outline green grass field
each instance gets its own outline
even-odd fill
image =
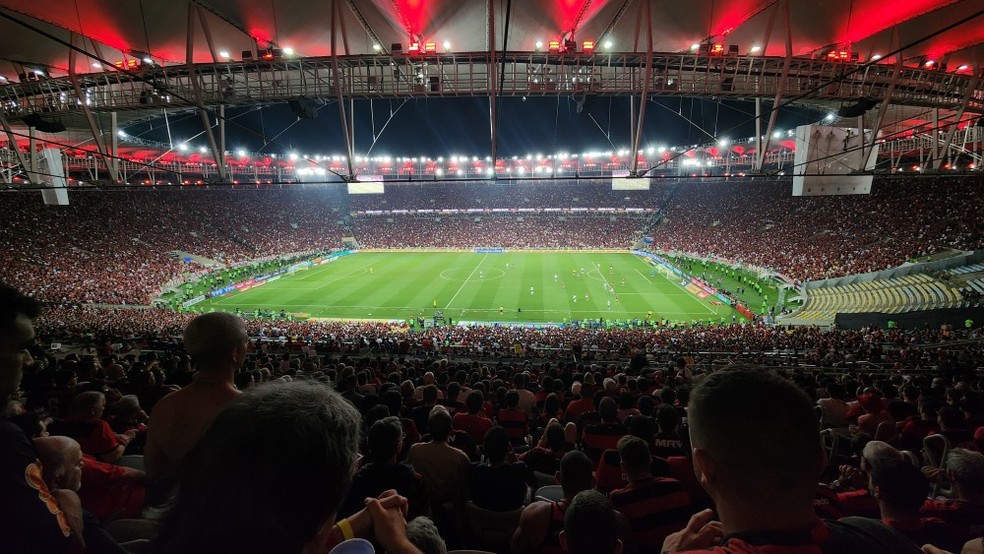
[[[540,323],[602,318],[617,320],[644,319],[650,309],[655,317],[683,322],[731,319],[732,309],[726,305],[714,305],[715,297],[700,299],[678,283],[659,274],[651,275],[652,267],[639,257],[628,253],[552,253],[518,252],[503,253],[361,252],[282,278],[253,289],[207,300],[194,306],[197,311],[220,310],[225,311],[267,309],[322,318],[365,320],[404,320],[415,316],[431,318],[438,309],[455,321]],[[614,295],[605,289],[614,286]]]

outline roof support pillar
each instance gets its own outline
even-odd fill
[[[634,122],[634,127],[632,134],[632,142],[630,154],[633,158],[630,175],[638,178],[639,166],[639,157],[638,153],[645,119],[647,101],[652,79],[653,47],[653,33],[651,9],[652,0],[645,0],[640,6],[640,11],[644,13],[643,17],[647,37],[646,48],[646,56],[637,121]]]
[[[903,69],[902,63],[904,59],[900,51],[895,57],[895,65],[892,77],[872,126],[872,134],[869,141],[865,143],[863,133],[860,138],[863,146],[861,163],[859,169],[864,170],[867,166],[870,157],[872,152],[889,106],[891,102],[899,77]],[[897,38],[897,34],[893,32],[893,36]]]
[[[338,29],[340,25],[341,8],[336,0],[332,0],[331,5],[332,14],[331,19],[330,42],[331,54],[332,82],[337,102],[346,151],[346,160],[348,171],[347,180],[355,181],[354,159],[354,147],[343,94],[341,82],[342,77],[339,68],[338,60],[337,39]]]
[[[87,99],[81,88],[75,68],[77,52],[75,48],[69,48],[68,76],[73,87],[78,101],[82,109],[87,123],[100,156],[102,157],[107,167],[108,172],[112,181],[116,182],[120,182],[119,170],[117,159],[110,156],[106,148],[92,112],[89,107]],[[71,32],[70,39],[70,44],[74,47],[76,34]]]
[[[955,133],[968,104],[982,77],[982,70],[978,67],[974,67],[974,77],[971,81],[967,83],[960,105],[954,117],[954,121],[950,125],[945,138],[942,144],[940,155],[934,159],[933,168],[938,170],[942,163],[944,155],[948,155],[950,150]]]
[[[490,149],[492,159],[493,177],[497,153],[497,115],[496,111],[497,85],[497,79],[498,75],[495,45],[495,31],[494,0],[487,0],[486,6],[487,10],[487,49],[489,57],[489,62],[487,68],[487,73],[489,96]]]
[[[770,113],[769,121],[761,147],[757,152],[755,163],[754,171],[761,172],[766,157],[766,153],[769,147],[771,138],[775,125],[781,100],[791,66],[793,54],[792,39],[792,35],[789,0],[782,0],[781,2],[786,30],[785,53],[784,63],[780,79],[777,85],[776,93]],[[757,121],[761,115],[757,114]]]
[[[227,180],[224,158],[224,150],[220,150],[216,142],[207,110],[204,109],[204,101],[200,82],[195,68],[194,59],[195,27],[195,17],[198,12],[196,5],[188,1],[187,20],[186,62],[195,100],[199,107],[198,111],[213,159],[216,165],[218,176],[221,181]]]
[[[28,166],[27,161],[22,152],[20,151],[17,140],[2,109],[0,111],[0,124],[7,136],[8,140],[8,148],[14,153],[21,168],[28,175],[29,181],[31,178],[31,173]],[[13,174],[11,173],[11,183]]]

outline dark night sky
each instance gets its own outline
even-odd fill
[[[355,103],[355,154],[364,156],[372,146],[372,155],[412,156],[486,155],[490,154],[489,105],[487,98],[418,98],[406,100],[360,100]],[[577,102],[572,97],[523,99],[514,97],[500,99],[498,156],[520,156],[531,153],[602,151],[629,147],[629,98],[623,96],[588,98],[581,113],[577,113]],[[227,110],[227,148],[281,154],[293,151],[303,154],[344,154],[344,144],[337,107],[333,101],[319,106],[316,119],[298,119],[287,104],[267,105],[261,108],[236,107]],[[752,102],[706,100],[683,98],[662,98],[649,101],[641,148],[651,145],[679,146],[705,143],[711,140],[710,135],[737,140],[754,136],[754,106]],[[169,116],[173,141],[187,140],[195,147],[207,144],[202,132],[201,120],[194,114]],[[779,113],[777,129],[786,129],[820,120],[824,113],[798,108],[782,108]],[[167,143],[169,135],[162,119],[125,128],[128,134]],[[382,130],[392,112],[396,112],[387,127]],[[373,146],[373,130],[379,138]],[[765,102],[763,111],[767,114],[769,104]]]

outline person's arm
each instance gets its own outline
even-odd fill
[[[96,458],[107,463],[115,463],[122,456],[125,449],[125,445],[119,441],[117,437],[106,421],[101,421],[99,425],[97,445],[92,446],[95,450],[98,444],[98,450],[103,450],[102,453],[95,455]]]
[[[724,534],[723,528],[720,522],[712,520],[713,512],[710,508],[693,515],[685,528],[678,532],[668,535],[664,541],[661,551],[663,553],[707,549],[720,542]]]
[[[522,511],[519,522],[510,542],[510,553],[515,554],[528,554],[534,552],[546,538],[546,529],[544,525],[545,518],[539,515],[545,509],[550,509],[551,503],[537,502],[532,504]]]

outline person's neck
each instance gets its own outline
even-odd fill
[[[208,369],[210,370],[199,371],[196,375],[192,385],[199,387],[233,387],[234,383],[234,370],[222,369]]]
[[[808,531],[814,526],[817,518],[811,504],[806,504],[801,507],[790,506],[787,502],[757,502],[753,510],[745,503],[731,503],[718,497],[716,504],[720,520],[727,534],[755,532],[785,532]]]
[[[915,527],[919,525],[920,519],[918,513],[907,513],[901,510],[898,510],[882,501],[878,502],[882,520],[889,520],[897,523],[905,527]]]

